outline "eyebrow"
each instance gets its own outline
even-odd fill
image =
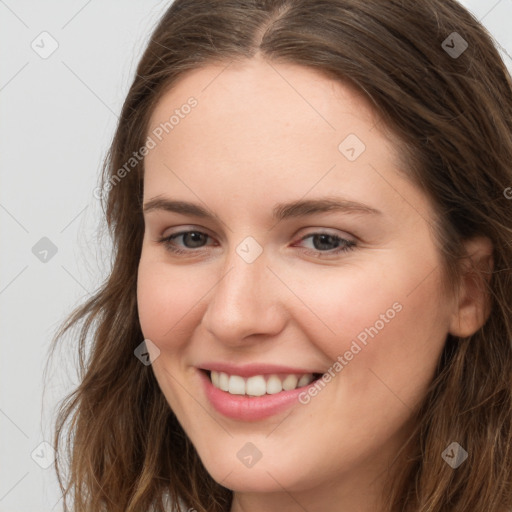
[[[361,203],[336,197],[322,197],[322,198],[306,200],[300,200],[284,203],[279,203],[275,205],[272,211],[272,218],[277,221],[281,221],[290,218],[294,218],[303,217],[320,213],[335,211],[350,214],[363,214],[382,215],[381,211]],[[200,218],[213,219],[217,217],[207,209],[197,204],[185,201],[167,199],[169,198],[155,197],[143,205],[143,213],[159,210],[194,216]]]

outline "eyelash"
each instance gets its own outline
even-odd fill
[[[306,249],[304,252],[308,254],[312,254],[320,258],[325,255],[329,256],[333,256],[353,250],[356,246],[356,241],[348,240],[326,232],[315,232],[302,237],[299,241],[303,241],[311,237],[325,235],[330,237],[333,239],[333,243],[336,242],[344,244],[343,246],[329,251],[322,251],[314,249]],[[194,252],[199,252],[203,247],[195,249],[190,249],[186,250],[178,248],[174,243],[174,239],[181,237],[187,234],[194,233],[206,236],[211,239],[208,234],[195,230],[190,230],[186,231],[183,231],[169,235],[169,236],[161,238],[157,241],[162,244],[171,252],[177,255],[189,255]]]

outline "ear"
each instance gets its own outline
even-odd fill
[[[449,332],[453,335],[459,337],[467,337],[473,334],[484,325],[490,314],[490,299],[487,284],[490,280],[494,266],[492,241],[486,237],[477,237],[465,242],[467,255],[461,263],[462,274],[455,305],[455,309],[451,319]]]

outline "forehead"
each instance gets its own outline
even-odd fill
[[[230,193],[270,197],[278,191],[295,199],[313,190],[319,193],[345,192],[348,199],[361,199],[361,195],[374,196],[377,202],[397,201],[397,187],[389,185],[389,179],[395,179],[400,163],[396,147],[390,138],[381,131],[378,117],[367,99],[351,85],[327,77],[313,70],[298,65],[268,62],[258,57],[247,61],[210,64],[184,74],[161,98],[151,116],[148,135],[155,139],[156,145],[145,158],[146,178],[145,197],[154,196],[166,192],[165,187],[179,187],[190,197],[190,190],[224,195]],[[185,190],[181,177],[186,177],[189,190]],[[228,192],[227,182],[233,186]]]
[[[179,110],[192,95],[199,102],[193,113],[200,111],[201,116],[193,115],[187,125],[193,125],[199,121],[203,126],[214,123],[220,135],[234,126],[253,128],[264,125],[270,133],[274,127],[281,128],[286,125],[295,132],[303,131],[313,139],[316,133],[323,135],[327,132],[339,132],[348,129],[363,131],[366,123],[373,127],[378,122],[378,118],[365,97],[350,84],[329,78],[312,69],[288,63],[275,63],[257,57],[248,60],[209,64],[203,67],[185,72],[162,97],[153,112],[149,125],[150,131],[166,121],[174,111]],[[174,134],[180,131],[177,125],[173,129]]]

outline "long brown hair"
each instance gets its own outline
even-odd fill
[[[395,137],[409,177],[431,198],[437,213],[436,242],[444,259],[446,280],[455,289],[464,255],[464,242],[480,234],[492,240],[494,271],[481,280],[490,295],[490,315],[481,329],[466,339],[448,335],[435,377],[416,418],[417,426],[394,465],[382,511],[452,512],[512,510],[512,278],[512,222],[510,194],[512,185],[512,82],[490,35],[472,15],[453,0],[176,0],[168,9],[152,34],[122,109],[118,127],[105,162],[102,180],[104,212],[113,243],[113,264],[108,278],[91,299],[74,311],[56,335],[53,348],[66,332],[77,328],[81,384],[60,404],[54,443],[59,452],[65,449],[70,463],[67,475],[58,459],[56,469],[66,504],[72,501],[74,512],[121,512],[177,510],[177,502],[200,511],[229,512],[233,493],[212,480],[161,392],[152,371],[134,356],[134,350],[143,340],[137,312],[136,281],[144,229],[141,207],[144,160],[140,160],[119,180],[119,169],[147,142],[149,117],[160,98],[184,74],[209,63],[248,59],[259,53],[270,61],[299,64],[355,86],[371,101],[383,124]],[[454,471],[440,456],[453,440],[468,452],[468,460]]]

